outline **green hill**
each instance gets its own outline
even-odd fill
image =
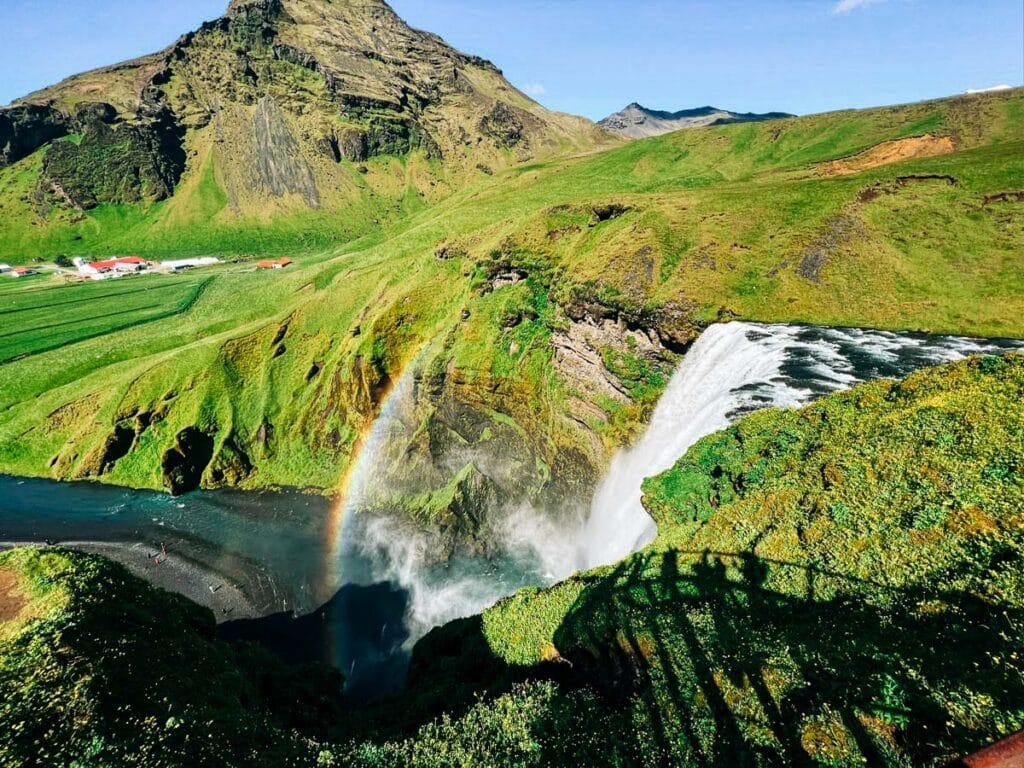
[[[337,709],[330,678],[309,669],[288,673],[255,651],[212,641],[210,614],[147,587],[101,559],[59,551],[16,551],[0,558],[0,765],[310,765],[417,766],[676,765],[939,766],[1024,726],[1024,668],[1019,639],[1024,628],[1024,467],[1024,355],[1004,358],[977,358],[833,395],[799,411],[763,411],[699,442],[672,470],[645,483],[645,503],[659,524],[658,540],[618,565],[584,573],[548,590],[527,589],[477,617],[436,629],[416,646],[408,689],[401,697],[345,713]]]
[[[282,766],[315,764],[316,751],[308,737],[323,721],[340,717],[341,674],[323,668],[288,668],[257,647],[227,645],[216,640],[213,614],[181,597],[149,587],[114,562],[65,550],[16,550],[0,554],[0,765],[7,767],[193,766],[236,765]]]
[[[411,365],[417,378],[417,428],[401,453],[416,460],[401,467],[415,515],[447,514],[422,499],[448,498],[457,472],[447,467],[449,450],[456,445],[516,466],[487,478],[503,501],[525,500],[550,510],[586,495],[614,450],[642,426],[680,353],[703,326],[717,318],[812,322],[996,336],[1024,336],[1024,201],[1024,96],[1020,90],[904,106],[682,132],[593,154],[524,164],[467,184],[444,199],[374,225],[375,231],[342,247],[296,255],[296,265],[283,273],[257,273],[245,261],[191,276],[151,277],[98,285],[64,285],[43,277],[0,284],[5,322],[0,353],[0,472],[168,488],[165,463],[199,443],[193,474],[206,487],[295,485],[329,490],[343,483],[361,438],[390,388]],[[139,236],[165,239],[146,223]],[[0,172],[7,179],[21,163]]]
[[[232,3],[225,15],[183,36],[163,52],[78,75],[25,97],[0,113],[0,253],[13,264],[63,251],[80,254],[139,252],[148,256],[310,250],[353,240],[383,223],[417,211],[478,178],[513,164],[610,145],[617,142],[584,119],[549,112],[511,86],[490,62],[455,51],[437,36],[411,29],[381,0],[244,0]]]

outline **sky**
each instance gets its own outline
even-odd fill
[[[548,107],[599,119],[635,100],[651,108],[673,110],[709,105],[741,111],[784,111],[800,114],[914,101],[1000,85],[1024,84],[1024,0],[391,0],[392,7],[413,26],[435,32],[460,49],[492,60],[511,82]],[[3,0],[5,22],[0,29],[0,105],[77,72],[159,50],[199,24],[222,14],[228,0]]]

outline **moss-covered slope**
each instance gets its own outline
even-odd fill
[[[401,697],[346,713],[337,706],[337,679],[311,669],[287,672],[260,654],[212,641],[212,617],[181,599],[153,591],[101,559],[55,550],[18,551],[0,557],[0,765],[144,765],[569,766],[940,766],[1024,725],[1024,355],[1004,358],[978,358],[838,394],[798,411],[764,411],[700,442],[672,470],[646,483],[647,504],[661,526],[657,542],[616,566],[585,573],[547,590],[525,590],[477,617],[439,628],[416,646],[409,688]]]
[[[437,630],[417,647],[409,702],[452,713],[484,688],[499,694],[518,680],[521,686],[497,700],[394,745],[396,757],[367,763],[441,765],[439,733],[464,760],[501,764],[682,765],[937,766],[1024,726],[1024,356],[981,358],[919,373],[900,383],[880,382],[831,396],[803,410],[762,412],[700,442],[670,471],[646,483],[646,502],[661,527],[657,542],[617,566],[578,576],[550,590],[521,592],[477,618]]]
[[[614,145],[616,140],[585,120],[548,111],[511,86],[491,63],[456,51],[438,37],[411,29],[381,0],[245,0],[156,55],[74,76],[0,111],[0,247],[7,261],[26,261],[62,250],[83,253],[209,254],[307,248],[310,242],[345,242],[380,224],[438,201],[465,184],[518,163]]]
[[[178,596],[150,588],[118,565],[99,558],[62,550],[18,550],[0,555],[0,765],[13,767],[104,766],[306,766],[314,764],[316,752],[309,737],[319,724],[339,717],[340,674],[321,668],[288,669],[261,650],[216,641],[213,614]]]

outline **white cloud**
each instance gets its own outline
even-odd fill
[[[865,7],[877,3],[885,1],[883,0],[840,0],[833,8],[833,14],[847,14],[859,8]]]
[[[534,97],[538,97],[546,95],[546,88],[541,84],[536,83],[524,85],[522,90],[527,94]]]
[[[1010,90],[1014,87],[1010,85],[1002,84],[985,88],[975,89],[968,89],[965,93],[969,95],[974,94]]]

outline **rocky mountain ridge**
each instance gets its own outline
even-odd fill
[[[478,174],[574,147],[583,149],[608,139],[585,120],[549,112],[512,87],[492,63],[457,51],[436,36],[409,28],[383,0],[234,0],[225,15],[184,36],[161,53],[79,75],[31,95],[0,112],[0,169],[43,151],[36,210],[41,226],[50,223],[52,208],[87,210],[104,203],[154,202],[168,198],[211,165],[215,182],[226,191],[231,215],[261,214],[289,207],[343,208],[360,197],[359,186],[380,193],[386,183],[356,166],[376,157],[403,157],[415,152],[439,165],[410,180],[420,194],[443,195],[450,177]]]
[[[761,114],[753,113],[740,113],[709,106],[674,112],[651,110],[635,102],[622,110],[599,121],[598,125],[611,132],[632,139],[647,138],[673,132],[677,130],[745,122],[754,122],[794,117],[790,113],[774,112]]]

